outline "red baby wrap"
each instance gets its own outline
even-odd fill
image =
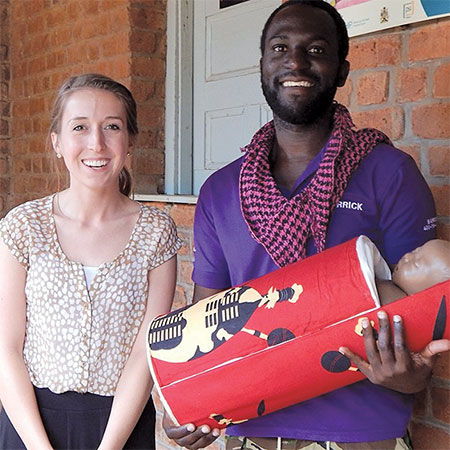
[[[149,327],[147,343],[148,359],[154,382],[166,409],[176,423],[208,424],[212,427],[221,428],[269,413],[363,379],[364,375],[351,366],[350,361],[336,349],[344,345],[364,357],[365,352],[360,323],[361,317],[367,317],[377,326],[376,312],[380,309],[374,282],[374,274],[379,278],[389,278],[389,269],[372,243],[365,236],[350,241],[241,285],[222,292],[153,320]],[[406,330],[408,347],[413,351],[421,350],[431,339],[449,338],[448,312],[449,282],[444,282],[420,293],[401,299],[382,308],[391,316],[397,314],[402,315]]]

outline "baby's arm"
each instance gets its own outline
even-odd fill
[[[376,284],[381,304],[382,305],[386,305],[394,301],[402,298],[408,295],[390,280],[386,280],[376,279]]]

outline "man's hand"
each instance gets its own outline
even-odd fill
[[[421,352],[411,353],[406,344],[405,333],[401,317],[396,314],[393,318],[393,344],[391,340],[391,329],[388,316],[384,311],[378,312],[379,325],[378,342],[375,338],[372,328],[368,319],[362,319],[363,335],[368,362],[345,347],[340,348],[341,353],[348,357],[371,382],[404,393],[417,393],[424,389],[430,376],[434,362],[438,354],[450,350],[450,341],[444,339],[430,342]]]
[[[162,424],[167,436],[174,441],[180,446],[193,450],[195,450],[206,447],[216,440],[220,435],[220,429],[215,429],[211,430],[210,426],[205,425],[196,428],[193,424],[188,424],[181,426],[176,426],[167,415],[164,411],[164,413]]]

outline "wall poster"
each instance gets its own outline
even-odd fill
[[[450,0],[326,0],[330,3],[340,12],[346,23],[349,36],[354,36],[377,31],[393,27],[450,15]]]

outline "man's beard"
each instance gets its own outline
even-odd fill
[[[265,82],[261,74],[261,80],[262,90],[268,104],[272,108],[273,114],[285,122],[296,125],[309,125],[314,123],[320,118],[326,115],[334,99],[337,88],[334,84],[328,88],[319,92],[315,97],[306,101],[302,100],[288,104],[283,104],[278,97],[279,89],[275,89],[266,82]],[[316,84],[320,87],[320,81],[315,80]],[[275,84],[279,85],[277,79],[275,79]]]

